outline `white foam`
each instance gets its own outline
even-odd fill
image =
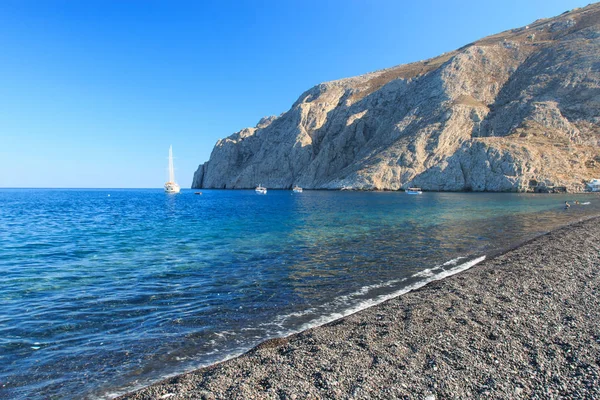
[[[343,302],[352,298],[366,295],[369,292],[374,289],[378,289],[391,286],[402,281],[397,279],[392,280],[377,284],[368,285],[361,288],[357,291],[347,295],[341,296],[336,299],[336,302],[342,301]]]
[[[456,265],[459,260],[467,258],[465,256],[461,256],[456,258],[455,258],[448,261],[443,264],[443,266],[454,265]]]
[[[392,293],[380,296],[376,298],[363,301],[356,305],[341,312],[334,313],[320,317],[300,327],[297,332],[320,326],[333,321],[382,303],[388,300],[420,288],[431,282],[439,280],[453,275],[466,270],[470,268],[484,260],[487,256],[482,256],[462,264],[461,264],[454,268],[441,272],[421,281],[415,283]]]
[[[431,277],[435,275],[435,271],[440,269],[439,265],[438,267],[431,268],[425,269],[419,272],[412,275],[412,277],[421,277],[426,278]]]
[[[404,278],[400,279],[394,279],[380,283],[365,286],[351,293],[337,297],[330,303],[317,307],[313,307],[303,310],[279,316],[273,321],[260,324],[260,326],[272,326],[273,324],[283,329],[276,334],[285,336],[298,331],[290,331],[284,326],[285,322],[293,318],[299,318],[313,314],[317,314],[324,309],[331,308],[334,306],[344,305],[363,297],[373,290],[390,287],[406,280],[409,278]],[[434,280],[441,279],[446,276],[442,267],[456,265],[459,260],[467,258],[466,256],[461,256],[445,262],[440,265],[420,271],[410,276],[410,278],[425,278],[424,281],[416,283],[415,285],[421,284],[421,286]],[[315,325],[318,326],[357,311],[357,305],[363,309],[370,306],[361,307],[362,304],[377,301],[380,297],[373,299],[368,299],[351,308],[349,313],[343,312],[330,314],[325,317],[320,317],[302,326],[301,330],[308,329],[304,327],[314,322],[324,318],[328,321]],[[392,293],[392,297],[414,290],[413,285]],[[455,271],[455,267],[447,271]],[[470,264],[466,263],[462,265]]]
[[[301,326],[297,329],[281,331],[275,336],[256,336],[255,339],[262,340],[268,340],[274,337],[283,337],[325,324],[363,310],[422,287],[433,281],[440,280],[466,270],[485,260],[486,256],[482,256],[447,270],[441,270],[440,266],[425,270],[411,276],[418,277],[425,271],[440,270],[440,272],[428,276],[423,280],[386,295],[382,295],[372,299],[365,300],[343,311],[329,314],[315,319]],[[160,378],[165,379],[211,365],[235,358],[247,352],[251,347],[236,350],[220,360],[185,368],[181,371],[165,375]],[[368,285],[351,294],[339,298],[340,300],[367,294],[370,290],[389,286],[407,280],[405,278],[391,280],[380,284]],[[123,394],[141,389],[156,380],[146,382],[141,382],[118,391],[111,392],[103,394],[95,398],[113,398]],[[282,326],[283,322],[290,317],[299,317],[319,311],[314,307],[309,309],[279,317],[276,325]],[[443,266],[454,265],[460,260],[467,257],[458,257],[443,264]],[[205,354],[210,355],[218,353],[220,349],[214,349],[210,352]],[[243,331],[257,329],[255,328],[242,328]],[[224,331],[220,334],[229,334],[230,332]],[[213,339],[210,344],[216,344]]]
[[[219,337],[222,338],[228,335],[229,336],[233,336],[237,335],[237,333],[232,331],[223,331],[221,332],[215,332],[214,334]]]
[[[412,275],[412,277],[416,277],[429,278],[435,276],[442,268],[447,266],[456,265],[459,260],[467,258],[465,256],[461,256],[447,261],[441,265],[436,266],[431,268],[425,269]]]
[[[284,323],[290,318],[301,317],[317,312],[317,308],[308,308],[308,309],[279,316],[272,322],[267,322],[259,324],[259,326],[270,326],[274,324],[282,328]]]

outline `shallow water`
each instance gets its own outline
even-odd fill
[[[350,192],[306,191],[297,195],[289,191],[271,191],[265,196],[249,191],[203,190],[201,197],[188,190],[174,196],[158,190],[84,190],[2,189],[0,197],[0,398],[58,398],[105,397],[164,377],[216,361],[245,350],[267,338],[285,335],[335,318],[475,263],[481,259],[564,224],[600,213],[599,195],[557,195],[458,193],[426,193],[414,196],[396,192]],[[591,203],[563,209],[565,199]]]

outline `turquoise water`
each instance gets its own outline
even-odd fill
[[[26,399],[105,397],[242,352],[265,339],[294,332],[357,310],[405,289],[440,276],[564,224],[600,213],[599,195],[545,195],[462,193],[425,193],[417,196],[398,193],[306,191],[297,195],[287,191],[271,191],[265,196],[249,191],[204,190],[201,196],[187,190],[173,197],[158,190],[83,190],[1,189],[0,200],[0,398]],[[565,200],[591,203],[563,210]]]

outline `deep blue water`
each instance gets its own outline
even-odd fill
[[[545,195],[462,193],[426,193],[414,196],[398,192],[350,192],[306,191],[298,195],[287,191],[271,191],[265,196],[249,191],[203,190],[203,196],[188,190],[178,195],[167,195],[160,190],[89,190],[1,189],[0,200],[0,398],[22,399],[104,397],[239,353],[268,338],[285,335],[359,309],[427,279],[432,279],[482,256],[492,254],[567,223],[600,213],[599,195]],[[565,199],[591,203],[563,209]]]

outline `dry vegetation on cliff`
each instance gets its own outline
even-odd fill
[[[542,191],[557,187],[570,191],[582,191],[587,180],[599,178],[600,142],[600,65],[597,60],[600,49],[600,4],[594,4],[550,19],[538,20],[528,26],[493,35],[432,59],[394,67],[360,76],[320,84],[303,93],[288,112],[217,142],[208,162],[200,166],[194,177],[193,187],[220,188],[252,188],[259,182],[271,188],[289,188],[296,184],[307,188],[338,189],[344,186],[367,190],[396,190],[415,185],[427,190]]]

